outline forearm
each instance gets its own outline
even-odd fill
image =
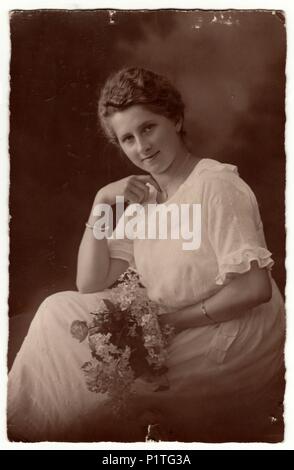
[[[85,231],[79,248],[77,266],[77,275],[76,282],[78,290],[82,292],[90,292],[103,290],[105,281],[109,268],[110,258],[106,239],[96,240],[91,230],[87,229]]]
[[[77,265],[77,275],[76,282],[78,290],[82,292],[90,292],[103,290],[106,277],[109,270],[110,262],[109,251],[106,238],[99,240],[95,238],[93,230],[86,227],[79,247]],[[94,225],[97,218],[93,215],[91,211],[88,221],[90,225]]]
[[[270,300],[271,294],[271,286],[268,274],[265,269],[262,270],[255,266],[248,272],[238,276],[211,297],[205,300],[205,308],[209,317],[205,315],[202,309],[201,303],[192,305],[184,308],[177,312],[171,314],[170,320],[174,324],[177,332],[189,328],[193,328],[225,322],[231,320],[240,316],[252,308],[262,303]]]

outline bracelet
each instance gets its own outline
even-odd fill
[[[101,240],[108,237],[109,235],[109,231],[110,227],[109,225],[105,225],[102,227],[100,227],[97,223],[97,227],[95,224],[93,225],[87,222],[85,223],[86,229],[91,229],[93,233],[94,238],[98,240]]]
[[[99,231],[104,233],[108,231],[110,227],[109,226],[108,224],[107,226],[101,227],[100,226]],[[86,228],[93,230],[95,228],[95,224],[93,225],[87,222],[85,224]]]
[[[207,312],[204,301],[203,299],[201,302],[201,309],[203,314],[208,318],[211,323],[216,324],[218,323],[207,313]]]
[[[88,222],[86,222],[85,225],[86,229],[88,229],[92,230],[94,237],[98,240],[100,240],[104,238],[109,235],[110,226],[108,225],[100,226],[95,224],[91,224]]]

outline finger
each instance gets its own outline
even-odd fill
[[[143,192],[144,196],[144,201],[146,201],[148,199],[150,190],[150,187],[146,185],[146,183],[137,180],[133,180],[131,183],[131,187],[135,187],[139,190]]]
[[[151,185],[153,185],[156,190],[160,192],[162,192],[162,189],[161,188],[155,179],[150,175],[149,178],[150,176],[150,181],[149,181]]]
[[[165,327],[166,323],[166,320],[163,318],[161,318],[165,316],[163,315],[159,315],[158,318],[158,322],[161,328]]]
[[[149,195],[149,189],[150,189],[146,184],[146,183],[137,179],[135,178],[137,177],[133,177],[129,180],[127,189],[129,189],[132,191],[133,191],[140,196],[140,202],[144,201],[142,200],[147,200]]]
[[[144,194],[142,194],[142,192],[133,187],[127,190],[125,195],[127,200],[132,203],[141,203],[144,198]]]
[[[147,182],[154,186],[159,192],[161,192],[161,188],[160,187],[154,178],[150,175],[137,175],[137,177],[138,179],[147,183]]]

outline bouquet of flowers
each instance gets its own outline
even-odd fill
[[[82,368],[88,389],[93,392],[107,394],[116,413],[126,405],[127,399],[136,389],[136,384],[138,378],[151,384],[153,391],[165,390],[169,388],[166,372],[167,346],[173,334],[173,328],[168,325],[161,328],[157,316],[165,312],[165,308],[150,300],[140,282],[137,272],[133,268],[129,268],[119,279],[116,286],[109,290],[107,298],[98,300],[96,311],[91,312],[92,322],[74,321],[71,326],[71,335],[80,341],[88,340],[91,356],[91,360],[83,364]]]

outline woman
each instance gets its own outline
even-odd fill
[[[77,272],[77,292],[58,293],[45,299],[39,309],[10,374],[8,404],[10,438],[33,440],[108,440],[142,440],[140,430],[136,428],[132,436],[123,429],[111,429],[104,396],[91,393],[86,388],[79,366],[88,360],[89,352],[85,343],[76,345],[68,333],[72,321],[78,319],[88,321],[90,312],[129,265],[135,266],[150,298],[166,307],[166,313],[160,316],[161,323],[173,325],[177,334],[169,347],[168,370],[170,389],[156,394],[142,391],[134,407],[134,417],[148,409],[158,409],[161,424],[167,432],[164,438],[186,441],[260,440],[270,417],[282,399],[284,312],[281,296],[270,272],[273,262],[266,245],[256,199],[250,188],[239,176],[235,166],[197,157],[187,147],[184,137],[184,105],[178,91],[164,78],[150,71],[138,68],[126,68],[110,77],[102,90],[99,102],[100,122],[109,140],[120,147],[129,159],[139,168],[146,171],[147,175],[133,175],[102,187],[96,195],[79,249]],[[96,237],[93,232],[97,218],[93,209],[100,204],[114,205],[118,196],[122,196],[130,203],[140,203],[144,208],[188,204],[201,204],[201,244],[196,248],[183,250],[183,238],[136,238]],[[122,217],[118,226],[126,222]]]

